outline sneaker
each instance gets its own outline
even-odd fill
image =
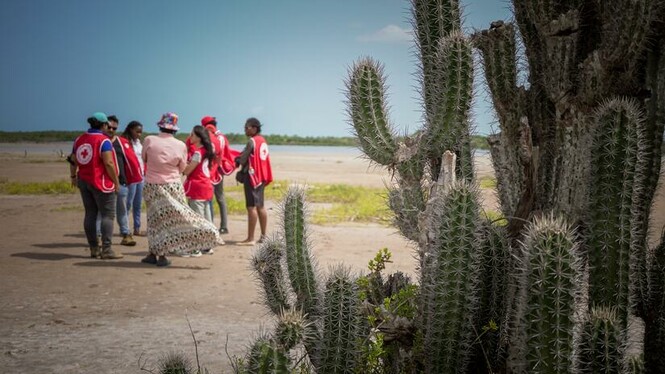
[[[228,234],[229,232],[230,231],[226,228],[220,228],[219,231],[220,234]]]
[[[134,246],[137,244],[132,235],[130,234],[126,234],[128,235],[123,235],[123,238],[120,244],[126,246]]]
[[[101,254],[101,251],[99,247],[90,247],[90,257],[93,258],[99,258]]]
[[[210,248],[211,249],[205,249],[201,251],[201,253],[206,255],[210,255],[214,254],[214,249]]]
[[[156,262],[156,266],[161,267],[166,267],[170,265],[171,265],[171,261],[169,260],[164,256],[160,256],[157,260]]]
[[[150,253],[145,258],[141,259],[142,264],[143,263],[150,264],[157,264],[157,258],[154,254]]]
[[[202,256],[202,252],[199,250],[193,250],[189,252],[189,257],[200,257]]]
[[[181,257],[191,257],[191,252],[186,251],[182,251],[178,250],[180,251],[171,252],[171,254]]]
[[[100,256],[101,259],[120,259],[124,257],[122,253],[113,251],[111,248],[106,248],[108,249],[103,249]]]

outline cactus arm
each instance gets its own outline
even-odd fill
[[[371,160],[381,165],[392,167],[395,162],[395,154],[397,150],[397,144],[394,138],[393,131],[387,118],[388,112],[385,100],[385,80],[382,66],[370,58],[365,58],[355,63],[351,70],[349,79],[346,83],[347,99],[349,106],[348,113],[356,135],[363,151]]]
[[[640,1],[624,0],[620,0],[610,3],[600,1],[600,15],[602,19],[602,41],[599,47],[602,59],[610,66],[626,66],[633,67],[636,59],[640,57],[647,45],[649,31],[655,21],[656,9],[659,1],[649,0]]]
[[[431,104],[427,111],[425,145],[428,158],[438,160],[443,152],[447,150],[453,150],[457,155],[458,166],[457,168],[458,176],[470,182],[473,177],[473,163],[469,141],[469,126],[467,122],[472,99],[473,73],[473,61],[471,44],[461,32],[456,31],[440,39],[437,50],[433,58],[435,65],[432,74],[434,78],[433,83],[424,87],[422,91],[430,91]],[[440,166],[440,160],[431,166],[434,181]]]
[[[262,287],[265,304],[269,307],[273,314],[278,315],[283,310],[289,309],[287,285],[282,268],[282,263],[284,252],[284,248],[281,242],[275,238],[270,238],[261,245],[256,253],[252,258],[252,267]]]
[[[283,227],[286,252],[287,267],[291,286],[296,296],[296,306],[311,318],[315,317],[318,313],[319,292],[316,277],[316,269],[312,261],[307,235],[306,214],[304,191],[298,188],[290,188],[287,192],[282,206],[283,214]]]
[[[635,190],[635,169],[637,161],[638,138],[637,131],[644,123],[643,115],[635,101],[616,99],[605,103],[597,110],[594,141],[592,150],[589,214],[589,230],[588,243],[590,275],[589,279],[590,302],[592,306],[616,305],[618,317],[626,325],[628,314],[634,306],[629,297],[632,282],[636,281],[635,274],[631,280],[630,269],[637,270],[633,263],[638,260],[631,256],[631,215],[633,191]]]

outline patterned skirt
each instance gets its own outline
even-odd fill
[[[147,208],[147,233],[150,253],[161,256],[171,253],[177,253],[208,249],[219,246],[219,235],[215,225],[193,211],[187,204],[182,183],[175,182],[167,184],[157,184],[145,183],[143,195]]]

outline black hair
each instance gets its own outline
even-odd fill
[[[194,134],[201,139],[201,143],[206,151],[205,159],[206,157],[208,160],[211,164],[215,156],[213,148],[209,135],[208,130],[204,127],[200,125],[196,125],[193,129]]]
[[[177,130],[173,130],[160,127],[159,126],[159,131],[161,132],[170,134],[175,135],[177,132]]]
[[[98,130],[102,128],[108,122],[102,122],[97,119],[98,118],[93,117],[89,117],[87,120],[88,123],[92,129],[96,129]]]
[[[108,121],[111,122],[119,123],[119,121],[117,117],[115,116],[117,115],[111,115],[107,117]]]
[[[131,141],[132,139],[130,131],[134,129],[139,127],[143,127],[143,125],[138,121],[132,120],[134,121],[129,122],[125,128],[125,129],[122,134],[123,137]]]
[[[257,134],[261,133],[261,122],[256,118],[252,117],[247,119],[245,125],[248,126],[253,127],[257,129]]]

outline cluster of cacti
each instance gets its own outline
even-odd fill
[[[388,197],[397,229],[419,246],[421,276],[415,340],[422,339],[421,366],[425,372],[473,372],[508,369],[513,372],[602,372],[631,371],[664,372],[665,336],[663,292],[665,273],[662,244],[654,251],[649,249],[647,237],[651,204],[660,174],[665,108],[665,6],[656,0],[578,1],[513,0],[514,23],[499,21],[467,38],[462,32],[459,1],[412,0],[414,30],[420,64],[421,96],[424,110],[423,127],[412,135],[398,138],[388,117],[382,65],[366,57],[351,67],[347,87],[350,118],[364,154],[372,161],[391,170],[395,178]],[[474,183],[472,154],[469,147],[469,111],[472,95],[472,48],[478,48],[500,131],[488,139],[505,227],[482,221],[479,204],[464,194]],[[646,333],[643,338],[629,323],[639,317],[644,321]],[[629,340],[643,341],[645,355],[626,348]],[[491,322],[499,326],[498,337],[484,329]],[[456,177],[467,184],[449,182]]]
[[[477,373],[482,372],[554,373],[600,372],[665,373],[665,241],[651,250],[647,238],[651,205],[660,175],[665,109],[665,7],[660,0],[513,0],[514,22],[499,21],[469,37],[463,34],[459,0],[411,0],[414,31],[420,63],[421,96],[424,112],[422,129],[398,138],[388,116],[385,79],[381,64],[367,57],[352,65],[347,82],[348,112],[361,148],[370,160],[391,170],[393,178],[388,201],[400,233],[418,245],[419,285],[415,286],[400,276],[382,277],[379,270],[357,280],[344,270],[334,270],[325,281],[319,280],[308,243],[304,193],[293,189],[285,197],[281,235],[260,245],[253,265],[263,286],[267,306],[278,316],[302,313],[299,318],[278,322],[274,332],[257,340],[236,371],[279,372],[310,370],[318,373],[375,372]],[[504,226],[484,218],[475,185],[469,115],[473,94],[473,48],[478,48],[500,131],[488,139]],[[407,294],[408,314],[389,304]],[[630,322],[642,319],[644,334]]]
[[[305,368],[313,367],[319,373],[353,373],[360,364],[362,347],[368,334],[368,321],[361,312],[361,303],[358,284],[348,270],[340,266],[331,271],[325,282],[319,281],[317,267],[311,256],[306,223],[307,211],[303,189],[292,188],[287,191],[282,206],[281,232],[260,245],[252,260],[252,265],[261,284],[265,303],[278,318],[274,331],[270,334],[258,338],[252,345],[246,357],[235,362],[235,371],[242,373],[285,373],[303,369],[302,351],[306,352]],[[300,355],[298,359],[291,358]]]

